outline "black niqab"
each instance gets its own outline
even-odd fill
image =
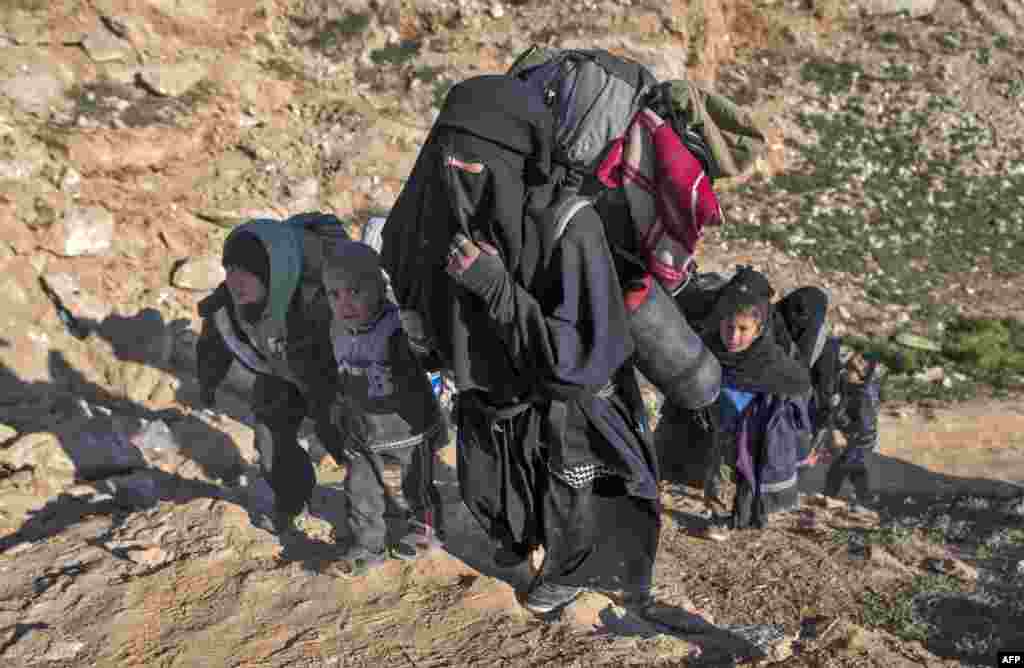
[[[501,352],[479,349],[484,342],[469,342],[468,331],[485,331],[484,314],[473,314],[464,302],[463,292],[444,273],[448,248],[456,232],[496,245],[510,274],[524,287],[530,288],[544,251],[537,226],[526,212],[545,208],[552,198],[552,172],[553,116],[541,99],[522,82],[499,74],[470,78],[453,86],[383,230],[382,265],[392,280],[395,297],[403,308],[417,310],[443,359],[450,363],[465,385],[492,388],[501,384],[497,371],[509,369],[512,360],[500,359]],[[466,163],[483,163],[485,170],[475,174],[445,167],[453,156]],[[451,183],[452,179],[464,179],[463,183]]]

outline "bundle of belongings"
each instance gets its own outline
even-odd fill
[[[724,222],[713,178],[734,175],[751,165],[766,137],[749,114],[727,100],[683,81],[661,84],[640,64],[604,51],[530,48],[505,75],[476,76],[451,88],[403,189],[382,230],[382,257],[407,333],[432,369],[449,369],[459,396],[457,414],[470,405],[503,421],[539,406],[544,420],[522,427],[535,436],[553,473],[566,480],[593,479],[612,472],[626,483],[616,493],[657,502],[657,467],[648,436],[634,434],[622,420],[628,414],[646,426],[646,412],[633,371],[637,369],[673,402],[696,411],[718,399],[722,369],[672,299],[688,282],[704,229]],[[545,494],[534,459],[515,448],[468,448],[460,440],[475,426],[460,421],[459,473],[464,502],[493,539],[515,551],[533,547],[549,527],[534,526]],[[481,269],[459,283],[449,277],[451,244],[456,235],[496,249],[496,256],[480,253],[481,260],[506,270],[510,283],[492,281]],[[587,332],[579,350],[567,351],[569,333],[553,318],[539,318],[570,303],[583,306],[562,315],[576,323],[600,320],[610,328]],[[618,315],[585,311],[604,308],[598,296],[621,290],[626,311],[620,327]],[[592,369],[620,358],[622,371],[607,387]],[[564,426],[575,419],[576,406],[589,426],[579,433]],[[585,239],[577,228],[602,228]],[[568,237],[574,237],[571,255],[563,246]]]

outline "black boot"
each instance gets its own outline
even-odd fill
[[[854,488],[854,499],[850,506],[850,510],[855,513],[868,512],[872,504],[871,486],[869,475],[869,471],[866,461],[864,466],[858,469],[850,471],[849,476]]]

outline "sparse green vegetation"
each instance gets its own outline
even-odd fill
[[[867,96],[851,95],[839,110],[800,112],[797,121],[817,138],[797,147],[803,158],[803,168],[777,176],[767,185],[798,197],[798,210],[761,225],[734,225],[721,228],[724,239],[760,239],[800,255],[812,257],[819,267],[864,277],[865,294],[879,303],[916,304],[928,309],[933,291],[984,265],[998,274],[1010,274],[1024,263],[1024,170],[1009,168],[978,169],[975,155],[996,145],[991,125],[951,96],[932,95],[913,104],[880,104],[877,89]],[[804,63],[801,76],[829,96],[853,93],[859,79],[866,76],[859,65],[821,60]],[[870,83],[898,95],[913,71],[908,66],[888,64]]]
[[[848,11],[848,4],[842,0],[813,0],[811,3],[814,16],[820,19],[828,21],[839,19]]]
[[[441,77],[441,73],[444,71],[442,67],[420,66],[415,69],[412,74],[413,78],[425,83],[433,83]]]
[[[281,57],[272,57],[260,63],[261,67],[274,74],[277,78],[287,81],[301,81],[307,78],[305,72],[288,59]]]
[[[179,99],[182,104],[190,108],[198,107],[208,103],[219,96],[221,92],[216,82],[208,78],[203,78],[185,92]]]
[[[50,0],[6,0],[4,10],[7,11],[20,11],[33,12],[46,10],[50,3]]]
[[[695,2],[688,5],[685,20],[685,28],[688,38],[687,65],[692,67],[698,65],[700,60],[700,55],[704,52],[706,35],[706,31],[704,11],[704,6],[702,2]]]
[[[953,31],[939,35],[936,39],[940,45],[951,50],[957,50],[962,46],[963,38],[961,33]]]
[[[908,542],[913,536],[913,531],[905,527],[895,526],[887,526],[862,529],[835,529],[831,537],[834,543],[841,544],[859,543],[865,545],[889,546]]]
[[[919,619],[914,610],[915,599],[922,595],[941,593],[958,593],[964,590],[962,583],[954,577],[943,575],[921,575],[894,592],[867,590],[861,596],[863,620],[866,625],[882,628],[906,640],[922,641],[928,638],[929,625]]]
[[[396,65],[400,65],[410,60],[416,56],[419,51],[420,46],[419,42],[413,41],[404,41],[396,45],[389,46],[371,51],[370,57],[373,62],[378,65],[383,65],[387,64]]]
[[[812,81],[818,84],[823,94],[828,95],[846,93],[851,91],[857,79],[865,74],[860,65],[844,62],[820,60],[813,60],[805,63],[801,69],[801,75],[804,81]]]
[[[878,35],[878,42],[887,46],[904,46],[909,42],[901,33],[890,31],[884,31]]]
[[[454,83],[454,82],[447,78],[441,78],[434,83],[433,90],[433,106],[439,108],[443,105],[444,100],[448,92]]]
[[[974,368],[993,384],[1002,384],[1009,376],[1024,375],[1024,323],[1008,318],[999,320],[960,318],[953,322],[948,331],[944,352],[950,358]]]
[[[846,343],[856,350],[877,357],[893,374],[886,380],[885,391],[886,397],[892,399],[914,398],[921,399],[962,400],[976,395],[979,382],[999,389],[1020,386],[1024,375],[1024,323],[1011,319],[973,319],[956,316],[948,319],[937,351],[921,350],[902,345],[893,338],[878,338],[846,337]],[[915,375],[935,366],[942,367],[947,375],[960,374],[960,378],[949,383],[930,382],[917,379]]]
[[[946,534],[943,528],[935,525],[931,525],[920,529],[925,540],[930,543],[940,545],[945,544],[947,540]]]
[[[333,54],[342,46],[353,38],[364,32],[370,25],[371,19],[369,15],[357,13],[347,13],[343,18],[329,21],[325,23],[312,39],[310,43],[311,47],[325,54]]]
[[[912,66],[904,63],[887,63],[883,65],[881,70],[883,78],[893,81],[909,81],[913,78],[914,70]]]

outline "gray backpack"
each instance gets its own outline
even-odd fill
[[[567,168],[577,178],[593,173],[599,165],[612,141],[624,135],[634,115],[642,108],[649,93],[657,83],[656,79],[643,65],[600,49],[584,50],[546,48],[534,45],[520,55],[507,73],[521,80],[541,94],[546,104],[554,110],[556,118],[556,137],[553,160]]]

